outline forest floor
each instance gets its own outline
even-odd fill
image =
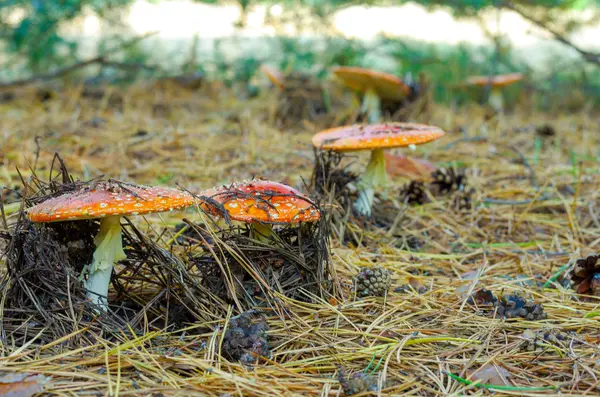
[[[437,169],[453,167],[466,173],[459,191],[439,195],[428,191],[422,205],[405,204],[399,193],[409,180],[395,176],[387,195],[394,222],[352,230],[363,237],[342,243],[335,232],[330,239],[331,276],[335,278],[336,292],[306,301],[280,298],[278,310],[262,310],[266,317],[269,354],[250,367],[221,355],[225,324],[240,312],[233,303],[214,311],[213,315],[173,327],[141,322],[141,327],[84,337],[90,326],[75,323],[61,335],[48,318],[23,317],[16,323],[15,309],[7,306],[9,287],[17,281],[6,278],[3,291],[3,320],[0,345],[0,391],[13,387],[26,397],[43,383],[46,395],[224,396],[365,395],[379,391],[380,395],[484,395],[492,392],[513,395],[600,395],[600,297],[591,296],[597,287],[574,285],[586,294],[576,294],[568,279],[577,260],[600,252],[600,118],[585,108],[577,113],[540,113],[518,106],[501,116],[487,117],[485,110],[473,103],[457,110],[433,104],[415,120],[445,129],[444,138],[413,151],[390,150],[430,161]],[[56,152],[76,179],[87,180],[101,176],[142,184],[176,186],[195,192],[220,184],[259,177],[286,183],[307,193],[315,160],[310,137],[333,122],[296,120],[281,128],[274,116],[272,94],[237,101],[231,94],[163,88],[104,89],[84,95],[81,87],[61,91],[42,101],[34,90],[25,89],[0,102],[0,182],[8,188],[18,187],[34,173],[47,182]],[[203,215],[192,210],[130,218],[139,231],[165,249],[177,238],[175,226],[185,218],[197,222]],[[361,267],[379,266],[391,271],[392,285],[384,297],[356,297],[352,282]],[[357,174],[364,169],[368,155],[360,153],[343,160]],[[0,233],[15,226],[19,215],[13,212],[0,222]],[[460,195],[468,192],[468,204],[457,206]],[[24,379],[13,374],[32,374]]]

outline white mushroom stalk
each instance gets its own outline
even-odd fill
[[[375,189],[388,187],[388,179],[386,169],[386,161],[383,149],[375,149],[371,151],[371,156],[365,173],[361,177],[358,183],[358,198],[354,204],[354,208],[358,214],[369,217],[371,216],[374,199]]]
[[[502,91],[500,88],[496,87],[492,87],[489,94],[488,101],[490,105],[495,111],[499,113],[503,111],[504,107],[504,100],[503,96]]]
[[[366,90],[364,95],[361,110],[362,112],[367,114],[369,123],[377,123],[381,118],[381,107],[380,98],[377,93],[372,87]]]
[[[88,277],[84,284],[87,291],[87,295],[93,304],[104,310],[108,307],[108,294],[112,272],[115,263],[122,260],[126,259],[126,255],[123,249],[120,216],[111,216],[102,219],[99,233],[94,237],[94,242],[97,247],[93,255],[93,259],[92,263],[88,265],[84,271],[87,272]]]

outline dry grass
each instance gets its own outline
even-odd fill
[[[515,395],[599,395],[600,362],[600,298],[582,299],[557,283],[543,284],[571,259],[599,251],[600,237],[600,118],[587,111],[566,115],[539,114],[519,107],[514,112],[486,121],[482,110],[473,106],[456,111],[433,105],[415,121],[437,124],[449,133],[443,140],[418,149],[417,154],[437,164],[457,162],[468,169],[469,182],[475,190],[473,210],[452,210],[450,196],[438,197],[423,206],[398,206],[401,233],[424,242],[419,250],[409,251],[385,229],[369,229],[364,247],[352,248],[332,239],[332,260],[340,296],[306,303],[280,298],[284,311],[267,312],[272,356],[251,369],[227,361],[218,353],[226,318],[208,323],[194,323],[182,330],[149,329],[135,333],[125,329],[118,335],[78,344],[85,327],[50,343],[40,344],[34,331],[26,344],[15,345],[7,329],[2,332],[0,371],[41,373],[53,377],[46,390],[56,396],[90,395],[207,396],[232,395],[246,396],[343,395],[336,373],[343,367],[348,374],[368,370],[383,388],[380,395],[485,395],[488,390],[456,380],[450,374],[468,379],[476,369],[493,364],[510,372],[509,387],[494,392]],[[102,176],[148,184],[179,185],[193,192],[218,184],[258,176],[280,181],[302,188],[311,175],[313,160],[310,136],[325,125],[305,121],[279,131],[269,120],[272,96],[240,101],[226,93],[136,89],[107,91],[97,99],[82,97],[82,89],[67,89],[57,99],[42,103],[33,100],[30,92],[19,93],[16,102],[0,104],[0,180],[7,185],[20,185],[17,169],[27,178],[35,166],[37,175],[47,175],[55,152],[59,152],[74,175],[87,179]],[[549,317],[541,321],[496,318],[467,303],[469,293],[483,287],[498,295],[521,291],[543,305]],[[351,282],[359,267],[377,264],[393,272],[394,285],[386,297],[355,300]],[[185,213],[132,219],[138,228],[164,247],[175,237],[172,226],[185,217],[196,220],[201,216],[192,210]],[[525,330],[558,329],[568,337],[565,343],[534,352],[523,349]],[[535,126],[550,123],[557,132],[553,138],[536,138]],[[393,289],[410,283],[427,287],[423,294],[412,288]],[[366,164],[361,154],[352,168],[358,171]],[[398,191],[404,181],[396,181],[392,191]],[[228,316],[238,314],[231,305]]]

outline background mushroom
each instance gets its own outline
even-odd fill
[[[267,77],[273,85],[280,89],[284,89],[284,81],[285,77],[284,77],[283,73],[269,66],[265,65],[261,65],[260,69]]]
[[[270,181],[256,180],[235,183],[231,185],[205,191],[203,195],[209,198],[222,207],[226,214],[207,201],[200,204],[207,212],[249,224],[253,238],[264,241],[273,235],[273,224],[293,224],[303,222],[314,222],[320,218],[320,212],[308,198],[292,187],[279,183]]]
[[[492,76],[477,76],[469,77],[466,82],[467,85],[479,87],[490,87],[490,91],[488,101],[492,108],[498,112],[502,111],[504,107],[504,101],[502,91],[503,88],[522,80],[525,76],[521,73],[512,73],[510,74]]]
[[[362,106],[361,108],[362,112],[367,113],[369,123],[376,123],[380,121],[381,115],[381,99],[400,101],[406,98],[410,92],[410,88],[399,78],[393,75],[358,67],[336,67],[331,70],[337,78],[341,80],[344,85],[363,94]]]
[[[378,187],[383,187],[387,185],[387,176],[384,149],[423,144],[437,139],[444,135],[443,131],[437,127],[420,124],[406,123],[385,123],[387,124],[363,125],[353,125],[334,128],[323,131],[313,136],[312,141],[314,147],[324,150],[330,150],[339,152],[371,150],[371,156],[365,173],[361,176],[358,184],[359,196],[353,207],[359,215],[370,216],[374,198],[374,190]]]
[[[27,216],[33,222],[52,222],[100,219],[100,231],[96,236],[94,242],[97,247],[93,255],[93,261],[84,271],[88,276],[85,286],[88,291],[88,296],[92,302],[104,310],[107,308],[107,298],[111,275],[114,263],[126,258],[122,243],[121,226],[120,221],[122,216],[138,215],[159,212],[170,211],[187,207],[195,203],[192,195],[179,190],[170,188],[142,186],[133,184],[109,181],[96,183],[85,187],[79,190],[61,195],[43,202],[27,210]]]

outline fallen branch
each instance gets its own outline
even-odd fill
[[[591,52],[583,49],[574,44],[563,35],[553,29],[549,27],[543,22],[529,15],[521,10],[509,1],[504,1],[502,6],[515,12],[527,20],[531,22],[535,25],[545,30],[554,36],[555,39],[565,45],[571,48],[581,55],[585,60],[596,65],[600,65],[600,54]]]
[[[117,62],[112,62],[107,59],[110,55],[118,51],[128,48],[149,37],[158,33],[157,31],[144,34],[122,43],[115,47],[106,51],[100,55],[81,61],[72,64],[48,73],[35,75],[30,77],[16,80],[8,82],[0,83],[0,89],[14,88],[32,84],[39,81],[46,81],[61,77],[74,71],[88,66],[94,64],[100,64],[113,66],[118,65],[125,65]]]

